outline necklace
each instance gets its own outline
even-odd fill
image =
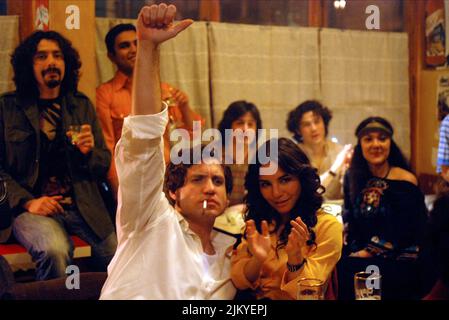
[[[371,176],[374,178],[385,180],[388,176],[391,170],[391,167],[388,163],[388,169],[386,173],[383,177],[381,177],[376,174],[374,174],[370,169]]]

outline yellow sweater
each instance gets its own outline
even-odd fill
[[[324,281],[328,280],[333,270],[341,255],[343,236],[343,226],[335,217],[320,210],[317,214],[317,224],[313,229],[316,235],[316,248],[303,252],[303,255],[307,260],[306,264],[300,269],[300,274],[296,279],[286,282],[286,276],[288,271],[286,265],[288,258],[284,248],[278,249],[278,257],[276,254],[276,248],[277,238],[276,234],[271,234],[271,241],[273,249],[262,267],[259,278],[253,283],[249,282],[245,276],[243,270],[247,262],[252,258],[247,248],[247,244],[244,239],[234,253],[231,262],[231,277],[234,284],[240,290],[250,289],[254,290],[258,299],[265,298],[280,300],[285,300],[296,299],[297,289],[297,281],[301,278],[314,278]]]

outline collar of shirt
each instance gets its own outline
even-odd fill
[[[211,237],[212,243],[215,249],[220,251],[220,249],[224,249],[226,250],[234,244],[236,240],[235,238],[227,235],[221,232],[212,229],[211,233]],[[178,222],[184,232],[188,234],[193,235],[199,239],[198,235],[190,229],[188,221],[176,210],[174,210],[177,217]]]
[[[179,224],[184,232],[189,234],[197,236],[196,235],[191,229],[190,229],[188,221],[175,209],[174,211],[175,211],[178,221]]]
[[[118,91],[129,86],[131,79],[123,73],[121,71],[117,70],[112,82],[113,88],[114,91]]]

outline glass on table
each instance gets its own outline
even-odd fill
[[[300,300],[324,300],[324,282],[318,279],[303,278],[299,280],[298,281],[298,290],[297,299]]]
[[[378,273],[373,273],[362,271],[364,272],[359,272],[355,274],[354,279],[355,300],[381,300],[381,275]]]

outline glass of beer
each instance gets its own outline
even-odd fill
[[[356,273],[354,277],[354,281],[355,299],[358,300],[381,300],[381,275],[378,273],[372,273],[363,271],[365,272],[360,272]]]
[[[298,288],[297,299],[300,300],[324,300],[324,282],[318,279],[303,278],[299,280],[298,281]]]

